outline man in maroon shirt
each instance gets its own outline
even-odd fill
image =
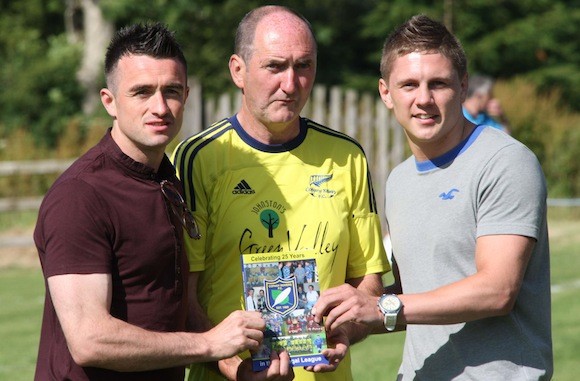
[[[99,143],[80,158],[58,179],[46,195],[41,207],[34,236],[46,281],[46,297],[35,380],[183,380],[185,365],[193,362],[214,361],[232,356],[247,349],[257,349],[263,337],[264,322],[258,312],[236,311],[215,328],[203,333],[187,332],[186,322],[188,306],[188,265],[182,242],[184,230],[194,238],[197,233],[195,223],[180,196],[181,186],[165,153],[166,145],[177,135],[182,123],[184,106],[188,93],[186,60],[172,33],[159,24],[133,26],[120,30],[111,41],[105,60],[107,87],[100,92],[102,102],[114,123]]]

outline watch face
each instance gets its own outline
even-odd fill
[[[396,311],[400,308],[401,304],[401,301],[394,295],[386,295],[381,298],[379,302],[382,309],[386,312]]]

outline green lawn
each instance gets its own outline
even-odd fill
[[[554,381],[578,381],[580,372],[580,327],[579,323],[580,309],[580,288],[556,293],[553,297],[553,341],[555,364]],[[354,379],[363,381],[370,380],[395,380],[400,360],[404,337],[404,332],[386,335],[377,335],[369,337],[363,342],[354,346],[352,350]]]
[[[575,215],[574,219],[563,218],[550,221],[551,271],[552,283],[554,291],[552,295],[552,327],[555,368],[553,381],[575,381],[579,379],[580,368],[580,220]],[[354,380],[394,380],[396,377],[404,340],[404,332],[392,334],[371,336],[361,343],[356,345],[352,349]]]
[[[44,299],[44,284],[40,269],[16,269],[12,268],[0,270],[0,380],[23,381],[28,381],[33,379]]]
[[[0,270],[0,380],[27,381],[33,379],[44,294],[44,283],[39,269],[5,268]],[[553,313],[553,335],[555,362],[555,374],[553,379],[557,381],[576,381],[580,370],[580,328],[578,316],[580,315],[580,220],[559,220],[550,222],[551,247],[552,284],[559,286],[554,288],[552,309]],[[352,348],[354,380],[395,380],[401,356],[404,333],[394,334],[372,336]]]

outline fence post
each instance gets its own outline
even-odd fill
[[[218,108],[214,119],[209,123],[214,123],[214,122],[230,116],[231,115],[232,105],[231,107],[232,99],[231,94],[227,93],[221,94],[218,100]]]
[[[373,163],[375,154],[374,150],[375,130],[373,123],[374,121],[373,116],[373,105],[372,98],[370,93],[364,93],[361,98],[360,107],[360,112],[357,125],[358,129],[360,142],[364,149],[368,162]]]
[[[313,90],[313,93],[311,97],[311,108],[310,115],[312,115],[311,119],[318,123],[323,125],[327,125],[327,114],[326,91],[326,87],[321,85],[316,85]]]
[[[330,92],[330,125],[329,127],[341,132],[344,132],[344,121],[342,115],[342,89],[338,86],[332,86]]]
[[[344,107],[345,116],[345,133],[354,138],[357,139],[357,129],[358,103],[357,105],[358,97],[358,93],[354,90],[350,89],[346,91],[345,108]]]
[[[188,80],[190,89],[188,98],[185,105],[182,127],[178,138],[184,139],[199,132],[203,129],[203,116],[202,93],[202,89],[198,80],[194,77],[189,77]]]

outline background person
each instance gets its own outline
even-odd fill
[[[494,120],[500,123],[503,128],[503,132],[509,133],[511,132],[510,123],[503,109],[501,102],[498,98],[492,98],[487,102],[486,109],[486,113]]]
[[[424,379],[429,380],[471,379],[476,380],[549,380],[553,372],[551,330],[550,266],[546,216],[546,187],[541,168],[534,154],[521,143],[496,129],[483,125],[476,126],[463,117],[460,106],[467,93],[467,60],[460,44],[443,25],[424,16],[415,16],[394,31],[385,42],[381,63],[380,96],[404,129],[413,155],[391,172],[386,183],[386,214],[392,243],[395,284],[385,289],[385,294],[378,299],[345,285],[323,292],[315,307],[317,320],[328,314],[325,324],[331,331],[344,322],[366,323],[379,333],[406,328],[405,345],[398,380]]]
[[[500,102],[497,98],[493,98],[493,87],[494,83],[491,77],[480,75],[471,75],[469,79],[466,99],[463,103],[463,114],[465,118],[476,125],[488,125],[503,131],[509,134],[509,123],[507,118],[504,113]]]
[[[381,231],[364,152],[352,138],[299,116],[311,92],[316,74],[317,50],[315,39],[308,22],[295,12],[281,6],[268,6],[255,9],[246,15],[238,26],[234,54],[230,57],[229,66],[233,81],[242,92],[242,106],[236,115],[218,122],[205,131],[182,142],[174,151],[174,162],[185,187],[186,199],[201,226],[202,238],[198,241],[189,240],[190,271],[198,275],[199,315],[209,315],[208,327],[219,322],[230,312],[240,308],[241,284],[240,254],[272,251],[316,253],[319,282],[322,289],[348,282],[362,291],[378,296],[382,290],[380,275],[390,269],[381,241]],[[365,335],[367,331],[354,331],[354,326],[344,327],[328,340],[336,346],[324,353],[330,358],[331,365],[317,365],[314,370],[318,372],[335,369],[347,351],[347,346]],[[297,380],[352,380],[348,355],[334,373],[315,374],[296,367],[294,371]],[[247,373],[250,379],[258,379],[262,375],[249,373],[249,362],[235,358],[218,363],[221,373],[231,379]],[[192,366],[190,379],[207,381],[222,378],[207,367]],[[245,189],[245,195],[235,191],[241,187]]]
[[[231,356],[246,349],[257,349],[263,337],[264,322],[258,313],[236,312],[214,329],[205,333],[186,333],[188,265],[182,242],[183,226],[193,236],[198,235],[192,219],[182,222],[186,212],[183,202],[179,202],[180,183],[164,150],[181,128],[184,104],[188,94],[186,61],[172,33],[160,24],[130,26],[120,30],[112,39],[105,58],[106,88],[100,91],[102,103],[113,119],[113,125],[98,144],[80,158],[58,178],[46,195],[41,206],[34,236],[46,282],[46,294],[35,380],[183,380],[185,365],[192,362],[209,361]]]

